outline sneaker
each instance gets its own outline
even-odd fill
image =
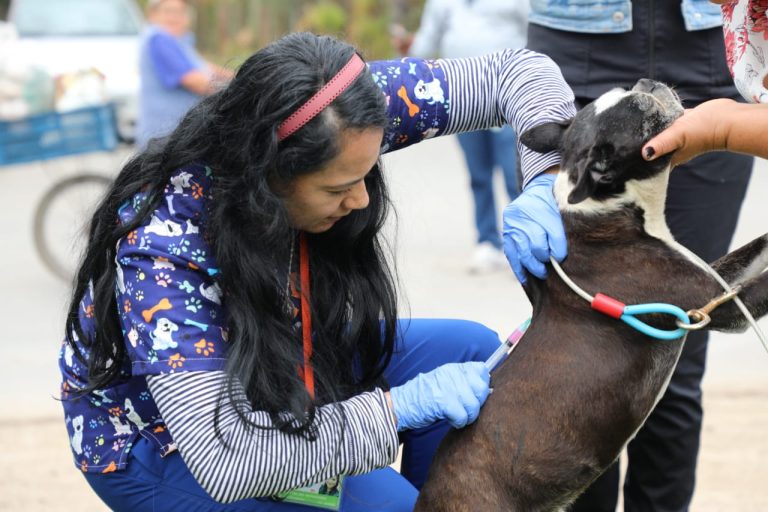
[[[475,249],[471,257],[468,269],[471,274],[481,274],[501,271],[510,268],[505,256],[502,251],[489,242],[481,242]]]

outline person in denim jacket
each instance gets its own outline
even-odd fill
[[[574,91],[578,106],[583,106],[613,87],[629,87],[643,76],[673,85],[688,109],[715,98],[740,99],[729,73],[723,49],[720,7],[705,0],[662,1],[658,0],[608,0],[600,2],[577,0],[532,0],[528,31],[528,48],[548,55],[561,67],[564,77]],[[693,495],[702,421],[701,382],[704,372],[708,337],[704,331],[690,333],[669,387],[641,430],[628,446],[628,467],[623,489],[625,511],[687,511]],[[732,238],[753,165],[753,157],[734,153],[709,153],[680,166],[671,176],[666,207],[667,220],[675,239],[709,262],[725,254]],[[594,483],[570,510],[595,512],[614,511],[618,500],[619,471],[618,462]]]

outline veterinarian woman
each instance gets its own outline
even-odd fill
[[[115,510],[302,511],[315,509],[287,501],[328,499],[295,492],[284,502],[268,498],[341,476],[341,511],[410,511],[437,445],[450,425],[460,427],[473,421],[488,394],[489,376],[481,362],[500,344],[496,334],[477,324],[454,320],[398,320],[394,283],[380,235],[389,204],[378,156],[430,137],[510,123],[520,132],[542,122],[572,117],[572,95],[555,65],[547,57],[524,50],[509,50],[476,59],[423,61],[415,58],[364,64],[351,46],[328,37],[294,33],[249,57],[226,88],[202,100],[165,141],[156,141],[127,164],[93,217],[89,242],[74,288],[60,360],[63,404],[76,465],[99,496]],[[522,166],[529,178],[559,165],[559,156],[521,150]],[[401,476],[388,467],[395,459],[400,441],[404,442]]]

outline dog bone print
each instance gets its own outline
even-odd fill
[[[207,331],[208,327],[208,325],[203,323],[197,322],[189,319],[185,319],[184,322],[185,325],[188,325],[197,327],[203,331]]]
[[[142,311],[142,316],[145,322],[150,323],[155,313],[159,311],[172,309],[172,306],[170,302],[167,298],[162,298],[156,305],[149,309]]]
[[[414,117],[420,110],[419,107],[411,101],[407,94],[406,86],[401,86],[397,92],[397,96],[403,99],[408,108],[410,117]]]

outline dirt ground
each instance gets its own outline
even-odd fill
[[[697,512],[743,511],[768,511],[768,489],[765,485],[765,477],[768,473],[768,444],[765,440],[768,421],[768,389],[717,388],[705,390],[705,418],[697,490],[691,510]],[[80,512],[94,512],[107,510],[92,493],[72,463],[67,440],[61,419],[57,417],[46,417],[0,421],[0,451],[4,463],[0,467],[0,511],[62,512],[76,509]]]

